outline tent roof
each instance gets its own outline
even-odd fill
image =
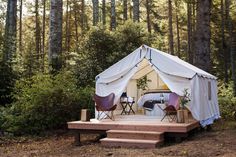
[[[156,49],[150,47],[145,45],[143,45],[119,61],[98,75],[96,76],[96,80],[100,78],[104,83],[114,81],[114,78],[118,79],[123,76],[135,67],[139,67],[139,70],[144,71],[145,71],[145,72],[140,72],[140,77],[138,74],[139,72],[137,72],[135,78],[140,78],[141,74],[145,73],[147,69],[150,70],[150,68],[146,69],[145,66],[149,67],[151,67],[146,65],[150,64],[160,70],[160,71],[169,75],[187,78],[191,79],[196,75],[198,75],[207,78],[216,79],[216,77],[190,64],[182,60],[176,56],[171,55]],[[144,57],[146,61],[144,63],[143,61]]]
[[[174,56],[169,54],[153,48],[150,48],[153,50],[158,53],[175,62],[186,68],[187,68],[196,74],[200,76],[203,76],[204,77],[216,79],[217,78],[213,75],[193,65],[181,59],[177,56]]]

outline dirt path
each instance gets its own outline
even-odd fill
[[[152,156],[188,156],[205,157],[203,156],[212,157],[219,156],[236,157],[236,122],[226,123],[220,122],[215,126],[213,126],[213,130],[209,132],[206,131],[200,132],[189,138],[180,143],[169,142],[164,144],[161,148],[153,149],[136,149],[114,148],[107,148],[101,147],[99,143],[95,142],[94,140],[96,136],[92,135],[82,135],[83,146],[78,147],[73,145],[73,136],[66,134],[58,136],[52,136],[45,138],[40,138],[20,141],[23,139],[5,141],[7,140],[0,139],[0,156],[2,157],[9,156],[7,157],[36,156],[53,156],[57,157],[72,156],[92,156],[96,157],[103,156],[131,156],[135,157]]]

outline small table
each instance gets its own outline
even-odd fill
[[[135,102],[133,97],[131,101],[130,98],[132,97],[122,97],[120,102],[122,109],[121,115],[124,114],[128,114],[129,115],[131,111],[134,115],[135,114],[134,109],[133,111],[132,107]],[[126,109],[128,106],[128,111],[126,111]]]

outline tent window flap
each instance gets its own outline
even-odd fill
[[[208,81],[208,100],[210,101],[212,97],[211,94],[211,83],[212,82]]]

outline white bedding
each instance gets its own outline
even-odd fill
[[[154,100],[161,101],[161,95],[163,94],[164,98],[164,102],[168,102],[169,98],[169,94],[171,93],[148,93],[149,94],[146,94],[140,97],[137,103],[139,107],[143,107],[143,105],[146,101],[150,100]]]
[[[157,103],[159,104],[155,104],[153,110],[149,111],[150,110],[145,110],[145,115],[150,116],[154,116],[163,117],[165,113],[162,111],[164,110],[161,110],[163,109],[167,106],[165,104],[161,104]],[[163,108],[161,109],[160,110],[160,107]]]

